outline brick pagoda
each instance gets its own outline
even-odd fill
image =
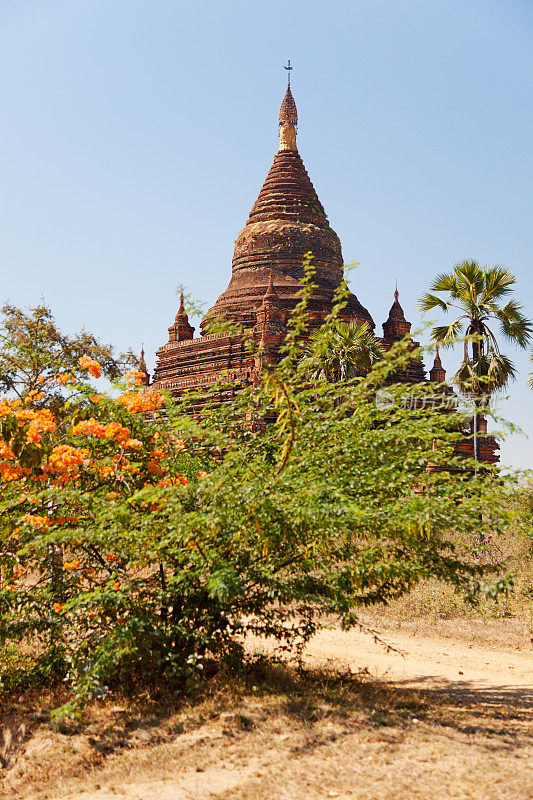
[[[224,333],[208,333],[208,323],[214,316],[240,324],[260,343],[264,361],[275,364],[286,332],[286,319],[298,301],[299,280],[303,275],[303,257],[311,251],[316,272],[313,278],[316,288],[309,299],[310,327],[318,327],[331,310],[334,293],[343,278],[343,260],[340,240],[332,228],[297,149],[298,114],[289,81],[279,114],[279,146],[271,167],[245,225],[236,240],[229,285],[200,323],[200,336],[195,338],[185,310],[182,296],[174,322],[168,329],[168,342],[158,349],[153,388],[167,390],[176,395],[191,389],[201,389],[219,381],[223,374],[245,386],[255,383],[262,365],[245,346],[241,337]],[[411,324],[405,318],[396,289],[388,318],[383,325],[383,345],[388,348],[411,332]],[[375,324],[368,311],[351,292],[341,317],[366,323],[374,330]],[[421,382],[427,379],[422,360],[413,358],[407,369],[394,379],[404,382]],[[481,460],[497,461],[495,439],[486,436],[478,445]],[[438,383],[446,377],[438,351],[428,381]],[[458,449],[466,455],[472,452],[471,439]],[[486,433],[486,420],[480,420],[479,433]]]
[[[289,85],[281,105],[279,116],[279,149],[245,226],[237,238],[232,264],[232,275],[228,286],[200,324],[201,336],[195,339],[181,301],[174,323],[169,329],[169,340],[158,351],[153,386],[177,393],[186,389],[202,387],[218,380],[221,373],[229,370],[233,378],[247,383],[253,381],[254,360],[238,337],[207,333],[208,320],[213,317],[222,317],[245,326],[263,345],[266,356],[275,359],[279,345],[283,341],[285,320],[298,301],[299,280],[303,274],[302,262],[306,253],[311,252],[316,271],[313,281],[317,286],[310,299],[308,309],[311,315],[311,324],[318,326],[331,310],[333,296],[343,277],[343,260],[340,240],[333,230],[298,152],[296,142],[298,117],[296,105]],[[374,329],[374,320],[354,295],[350,293],[343,317],[361,322],[366,321]]]

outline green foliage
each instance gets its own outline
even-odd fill
[[[368,373],[375,362],[382,358],[382,349],[378,341],[367,323],[347,322],[341,320],[332,325],[326,337],[323,330],[312,336],[309,346],[310,366],[310,373],[309,377],[313,380],[321,380],[336,381],[349,379]]]
[[[456,265],[452,273],[438,275],[430,289],[441,294],[425,293],[420,301],[421,310],[427,311],[437,308],[444,312],[459,311],[459,316],[446,325],[436,326],[432,333],[433,341],[444,347],[452,347],[461,341],[464,347],[462,364],[452,380],[464,391],[477,395],[490,394],[505,387],[516,374],[512,361],[500,351],[498,339],[491,327],[491,321],[496,322],[505,340],[524,349],[531,342],[533,326],[530,320],[526,318],[519,303],[513,298],[504,301],[512,291],[516,278],[508,269],[498,266],[481,268],[476,261],[464,261]]]
[[[307,300],[312,290],[312,268],[307,261],[300,305],[291,319],[281,364],[265,369],[261,385],[234,392],[232,402],[219,403],[233,390],[230,383],[213,387],[209,393],[168,402],[158,413],[142,414],[152,395],[127,392],[125,402],[107,399],[91,407],[89,386],[80,387],[78,400],[62,410],[61,426],[41,438],[40,459],[24,461],[30,474],[3,484],[0,529],[1,546],[0,637],[3,647],[32,646],[39,657],[54,650],[78,701],[117,683],[134,685],[136,680],[168,680],[179,690],[202,671],[203,660],[209,655],[240,657],[246,633],[274,637],[283,647],[305,643],[320,626],[325,615],[335,614],[346,628],[357,624],[357,610],[400,597],[423,579],[437,578],[467,596],[509,589],[505,581],[488,589],[485,582],[494,565],[480,564],[470,546],[476,535],[505,531],[512,517],[502,500],[511,480],[453,456],[453,448],[460,435],[459,414],[426,401],[428,386],[389,386],[386,408],[375,402],[376,392],[414,357],[410,341],[399,342],[376,363],[367,375],[335,383],[304,379],[315,356],[318,366],[325,341],[330,341],[343,308],[343,287],[323,329],[314,334],[310,351],[304,339],[309,327]],[[89,454],[71,478],[55,479],[47,466],[59,443],[86,450]],[[114,422],[127,429],[128,441],[81,434],[80,421],[102,426]],[[16,433],[6,410],[1,435],[8,446]],[[34,445],[21,443],[16,455],[20,462]],[[187,407],[203,408],[195,417],[185,414]]]
[[[25,311],[7,303],[2,309],[3,321],[0,330],[0,393],[14,393],[19,397],[25,397],[31,392],[46,392],[48,404],[53,393],[61,400],[61,384],[57,377],[66,371],[77,377],[83,373],[79,366],[79,357],[90,356],[100,363],[104,375],[110,379],[115,379],[122,375],[125,366],[136,366],[137,360],[131,352],[117,359],[111,346],[101,344],[94,335],[84,330],[72,338],[59,329],[49,307],[42,305]]]

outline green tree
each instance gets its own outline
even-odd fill
[[[6,394],[10,393],[22,398],[33,392],[44,392],[50,402],[52,394],[57,398],[68,374],[78,378],[87,373],[79,367],[79,359],[84,355],[98,360],[104,376],[110,379],[117,379],[126,367],[137,365],[137,359],[131,352],[119,357],[115,355],[112,346],[100,343],[94,335],[84,330],[74,336],[69,336],[60,330],[49,307],[40,305],[26,311],[10,304],[5,304],[1,310],[3,317],[0,329],[0,392]]]
[[[309,364],[309,376],[315,380],[326,380],[331,382],[344,381],[368,373],[376,362],[383,357],[383,351],[376,337],[367,323],[337,321],[328,328],[325,336],[323,331],[311,337],[308,352],[311,356]]]
[[[479,397],[485,395],[489,397],[496,391],[505,387],[516,374],[514,365],[507,355],[501,352],[497,335],[493,329],[492,323],[496,323],[501,336],[511,344],[524,348],[531,342],[533,326],[530,320],[523,314],[521,305],[513,298],[509,298],[517,278],[507,269],[500,266],[482,267],[475,261],[465,260],[455,266],[453,272],[437,276],[430,289],[420,300],[420,308],[425,312],[438,308],[446,313],[459,312],[450,323],[433,327],[432,336],[435,343],[443,347],[452,347],[462,338],[464,347],[462,362],[453,379],[461,390]]]
[[[502,497],[508,477],[488,481],[453,469],[464,463],[452,453],[458,434],[455,412],[402,403],[402,385],[387,387],[396,401],[383,408],[374,402],[376,390],[414,357],[409,343],[398,342],[365,375],[339,382],[301,380],[301,347],[311,275],[305,274],[301,305],[291,320],[281,363],[265,369],[261,384],[236,392],[231,403],[219,404],[220,392],[232,391],[232,384],[220,384],[205,394],[179,402],[133,386],[120,397],[95,400],[93,386],[78,381],[75,394],[54,419],[49,408],[35,410],[30,397],[25,403],[0,402],[0,573],[0,648],[24,647],[46,675],[53,641],[55,663],[80,699],[100,685],[134,681],[133,677],[173,681],[178,687],[200,670],[204,656],[242,655],[242,636],[250,632],[289,644],[303,644],[320,628],[326,615],[335,614],[346,628],[358,624],[357,609],[399,597],[428,576],[443,580],[470,597],[486,589],[486,576],[497,568],[472,561],[470,540],[480,531],[503,532],[509,523]],[[322,350],[338,324],[334,315],[317,335],[307,359],[319,366]],[[59,597],[50,571],[50,548],[60,554],[63,578]],[[23,677],[3,673],[4,686],[18,685]],[[202,413],[192,418],[185,409],[201,401]],[[277,419],[260,433],[254,419]],[[408,387],[423,398],[428,387]],[[493,591],[506,589],[504,580]]]

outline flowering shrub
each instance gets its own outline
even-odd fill
[[[97,378],[101,378],[101,367],[99,363],[94,359],[88,356],[83,356],[79,358],[78,364],[81,368],[88,371],[92,377]]]
[[[209,403],[209,396],[186,398],[185,403],[204,410],[194,418],[184,413],[183,406],[160,393],[133,386],[115,400],[78,381],[75,395],[55,413],[29,397],[24,401],[5,399],[0,403],[0,478],[2,482],[0,622],[0,641],[38,643],[36,658],[64,673],[79,700],[98,685],[139,677],[160,680],[163,675],[180,685],[200,669],[204,655],[242,652],[242,635],[249,631],[288,643],[305,643],[320,625],[323,613],[337,614],[345,626],[357,624],[356,608],[396,598],[424,578],[434,576],[473,596],[482,589],[487,567],[474,562],[471,544],[475,534],[504,529],[503,478],[473,471],[453,457],[452,446],[460,435],[452,414],[430,408],[406,409],[399,403],[382,408],[374,403],[375,390],[414,356],[408,343],[400,344],[375,365],[367,377],[336,384],[301,380],[300,343],[306,324],[305,300],[312,277],[308,274],[302,285],[302,303],[289,327],[284,357],[278,367],[265,370],[262,385],[236,393],[231,404]],[[99,372],[90,359],[79,359],[93,376]],[[253,421],[276,418],[266,429]],[[388,387],[391,394],[401,394],[402,386]]]

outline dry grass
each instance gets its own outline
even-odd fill
[[[27,698],[24,704],[13,703],[3,716],[13,731],[27,725],[20,744],[14,744],[8,757],[3,796],[12,800],[48,800],[64,798],[104,799],[115,797],[165,800],[210,798],[244,800],[340,797],[367,800],[382,798],[472,798],[528,798],[533,777],[533,739],[531,725],[531,696],[500,689],[480,692],[466,685],[445,684],[414,689],[373,680],[364,675],[338,674],[318,670],[298,672],[285,666],[259,662],[238,675],[220,674],[211,679],[202,694],[181,703],[167,696],[156,701],[148,696],[133,704],[123,698],[87,709],[84,724],[54,731],[47,722],[38,721],[30,709],[36,698]]]
[[[521,635],[533,634],[533,554],[532,539],[523,533],[495,536],[475,552],[473,560],[489,564],[502,564],[501,575],[513,574],[514,590],[506,596],[502,595],[497,599],[481,599],[477,604],[470,604],[450,586],[431,580],[420,583],[408,594],[384,606],[376,606],[370,611],[365,611],[361,617],[370,624],[382,625],[386,628],[405,627],[415,628],[421,632],[444,628],[443,621],[451,620],[450,629],[458,629],[456,624],[459,619],[471,635],[476,629],[472,626],[477,623],[479,643],[484,637],[489,642],[491,626],[498,628],[494,621],[507,621],[502,627],[507,632],[518,628]],[[516,624],[506,624],[508,620],[516,620]]]
[[[529,800],[533,783],[533,696],[521,688],[498,687],[479,689],[465,681],[422,680],[415,686],[373,679],[366,673],[342,673],[316,668],[298,672],[284,664],[259,661],[235,673],[214,673],[198,692],[184,699],[151,691],[133,700],[117,696],[86,708],[83,722],[55,729],[39,709],[50,709],[62,702],[60,687],[46,694],[37,688],[7,697],[0,711],[0,762],[3,768],[0,795],[8,800],[191,800],[316,800],[324,798],[355,798],[359,800],[428,800]],[[400,630],[430,649],[438,635],[458,651],[476,647],[486,663],[492,649],[494,665],[514,651],[524,662],[533,637],[531,613],[532,560],[521,542],[497,543],[498,552],[487,552],[486,558],[507,558],[509,571],[517,573],[516,593],[500,602],[484,601],[472,609],[450,590],[432,582],[419,585],[410,595],[386,607],[364,612],[361,620],[384,635]]]

